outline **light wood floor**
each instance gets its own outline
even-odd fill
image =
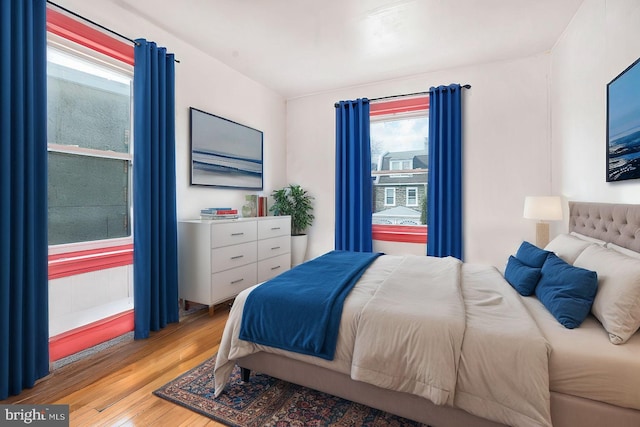
[[[4,404],[70,404],[70,426],[218,426],[222,425],[203,416],[153,395],[153,391],[212,356],[217,352],[228,315],[228,306],[216,307],[215,314],[210,318],[206,309],[184,317],[176,324],[171,324],[161,331],[152,333],[149,339],[125,342],[96,354],[57,369],[47,377],[38,382],[34,388],[25,390],[21,394],[0,402]]]

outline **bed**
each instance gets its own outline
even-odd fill
[[[505,279],[500,271],[494,267],[448,262],[461,278],[460,294],[465,298],[446,314],[455,331],[460,326],[455,320],[456,316],[466,319],[460,344],[458,334],[446,334],[455,345],[438,352],[424,351],[426,361],[420,360],[421,351],[410,352],[398,366],[420,371],[430,364],[440,367],[442,353],[459,363],[452,367],[456,377],[452,386],[450,375],[427,379],[445,385],[436,388],[423,386],[423,381],[389,382],[368,374],[367,365],[384,344],[375,333],[385,328],[391,318],[404,318],[405,328],[416,320],[406,316],[413,311],[438,312],[438,305],[420,311],[409,296],[395,313],[369,298],[374,294],[383,298],[388,289],[401,289],[413,275],[421,260],[390,256],[379,257],[362,276],[345,301],[343,316],[356,323],[341,324],[334,361],[243,341],[238,338],[243,305],[252,288],[239,295],[230,313],[218,354],[216,366],[216,393],[223,392],[226,375],[236,363],[246,371],[253,370],[374,407],[433,426],[551,425],[556,426],[640,426],[640,334],[626,324],[628,310],[640,311],[639,275],[635,274],[640,248],[640,206],[570,202],[569,233],[557,237],[546,248],[574,267],[598,269],[598,292],[591,311],[579,327],[567,330],[536,296],[522,297]],[[409,339],[416,349],[423,348],[420,341],[434,338],[412,333]],[[359,299],[370,309],[378,307],[379,311],[363,320]],[[430,290],[420,298],[438,301],[442,294]],[[630,266],[626,278],[617,281],[622,264]],[[428,270],[440,273],[440,264],[430,264]],[[508,307],[507,315],[495,312],[497,306]],[[614,298],[616,312],[611,312],[607,299]],[[409,264],[409,271],[402,273],[399,264]],[[493,359],[498,360],[498,369],[487,365]],[[361,346],[377,342],[379,349]],[[368,330],[357,325],[372,322]],[[363,333],[360,341],[353,342],[357,333]],[[391,288],[378,287],[391,280]],[[622,282],[636,287],[620,288]],[[413,372],[400,372],[408,378]]]

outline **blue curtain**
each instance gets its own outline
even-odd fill
[[[3,0],[0,7],[0,116],[0,259],[2,263],[0,270],[0,401],[34,385],[36,380],[48,374],[48,329],[47,162],[46,69],[46,4],[44,0]]]
[[[359,252],[372,252],[372,192],[371,169],[369,100],[365,98],[352,101],[341,101],[335,105],[336,109],[336,174],[335,183],[336,187],[335,216],[335,249]]]
[[[157,331],[170,323],[179,321],[178,292],[177,231],[175,153],[175,110],[174,55],[143,39],[137,39],[134,54],[134,148],[133,169],[134,215],[134,303],[135,339],[147,338],[150,331]]]
[[[452,256],[462,260],[463,254],[462,201],[462,146],[461,123],[461,86],[457,84],[446,86],[434,87],[430,88],[428,159],[427,224],[428,234],[427,255],[441,257]]]

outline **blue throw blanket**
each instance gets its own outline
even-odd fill
[[[366,253],[339,251],[332,251],[298,266],[262,284],[250,292],[245,302],[239,338],[243,340],[331,360],[334,356],[344,300],[355,284],[369,266],[382,253]]]

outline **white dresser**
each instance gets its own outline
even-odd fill
[[[244,289],[267,280],[291,268],[290,247],[291,243],[290,232],[291,221],[289,216],[268,217],[244,218],[233,220],[198,220],[180,221],[178,225],[179,251],[179,297],[185,301],[207,304],[211,315],[215,304],[231,299]]]

